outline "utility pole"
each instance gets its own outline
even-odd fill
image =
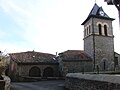
[[[120,25],[120,0],[105,0],[103,1],[107,2],[108,5],[115,5],[116,9],[117,8],[119,15],[119,27]]]

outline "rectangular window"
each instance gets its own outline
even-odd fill
[[[100,23],[98,26],[99,31],[99,35],[102,35],[102,28]]]
[[[115,63],[114,61],[116,67],[117,64],[118,66],[118,57],[115,57]]]

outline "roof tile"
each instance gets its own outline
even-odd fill
[[[84,51],[80,50],[68,50],[64,52],[59,54],[60,56],[61,57],[65,60],[92,60]]]
[[[33,51],[29,51],[27,52],[13,53],[9,54],[12,60],[13,60],[18,63],[26,63],[26,62],[28,63],[31,62],[29,63],[34,62],[55,62],[54,57],[56,56],[52,54],[37,52]]]

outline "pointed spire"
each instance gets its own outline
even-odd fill
[[[100,7],[95,3],[92,9],[87,18],[82,24],[83,25],[92,17],[102,18],[103,19],[114,20],[114,19],[109,17],[104,11],[102,7]]]
[[[95,3],[90,13],[89,12],[89,16],[92,15],[96,15],[97,11],[99,10],[99,6]]]

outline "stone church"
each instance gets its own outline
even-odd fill
[[[95,69],[96,67],[97,64],[99,68],[101,70],[113,70],[114,62],[114,38],[113,31],[112,22],[114,19],[109,17],[103,10],[101,6],[100,8],[96,3],[93,8],[87,18],[87,19],[81,24],[84,25],[84,49],[87,54],[92,58],[94,66],[93,64],[93,68]]]
[[[53,55],[51,54],[38,52],[32,51],[23,52],[17,53],[13,53],[9,54],[10,56],[10,65],[8,70],[8,74],[14,82],[15,80],[24,81],[22,80],[33,78],[33,79],[38,78],[36,79],[48,78],[53,77],[51,78],[62,77],[66,77],[64,76],[68,73],[70,73],[83,72],[81,73],[88,72],[94,72],[98,70],[101,71],[114,71],[118,70],[119,71],[120,60],[120,56],[118,53],[114,52],[114,39],[112,22],[114,19],[109,17],[104,11],[102,7],[100,7],[96,4],[94,4],[94,5],[86,20],[81,24],[84,25],[84,39],[83,37],[84,43],[84,51],[82,50],[69,50],[62,52],[57,55]]]

